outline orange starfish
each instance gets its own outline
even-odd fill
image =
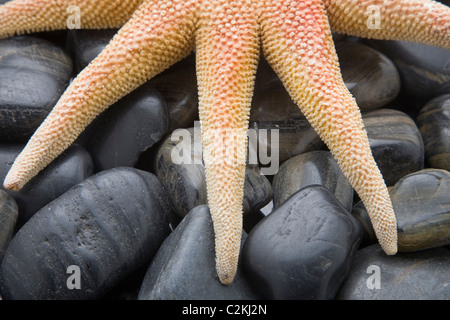
[[[7,189],[18,190],[73,142],[89,123],[100,113],[123,96],[187,55],[195,48],[196,52],[204,162],[206,168],[208,199],[216,236],[216,267],[221,283],[228,284],[233,280],[237,266],[242,226],[242,204],[249,110],[260,46],[265,57],[281,79],[289,93],[332,152],[347,177],[365,204],[380,243],[387,254],[395,254],[397,250],[396,221],[386,186],[371,153],[359,110],[342,79],[330,29],[347,34],[382,39],[410,40],[450,48],[450,8],[431,0],[224,0],[57,0],[16,0],[0,6],[0,38],[28,32],[67,28],[67,9],[74,5],[79,7],[82,28],[106,28],[123,26],[103,52],[77,76],[18,157],[3,183]],[[230,147],[225,154],[218,152],[224,145]]]

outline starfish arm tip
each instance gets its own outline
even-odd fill
[[[16,176],[9,174],[8,174],[5,179],[3,184],[4,188],[13,191],[18,191],[22,188],[24,183],[19,180]]]
[[[394,255],[398,252],[397,245],[395,242],[394,244],[382,245],[382,248],[384,252],[388,255]]]
[[[383,228],[383,231],[379,230],[379,243],[381,246],[384,252],[388,255],[394,255],[398,252],[398,248],[397,241],[398,243],[397,224],[395,219],[394,221],[392,221]]]
[[[233,281],[235,276],[235,272],[230,272],[223,270],[222,269],[218,267],[216,271],[220,281],[222,284],[227,286],[231,284]]]

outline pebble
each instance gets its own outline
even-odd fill
[[[333,299],[346,276],[351,264],[353,256],[359,244],[361,235],[360,225],[324,186],[311,186],[302,189],[293,195],[278,208],[258,223],[249,234],[245,243],[242,258],[243,264],[248,278],[262,293],[266,299]]]
[[[157,152],[155,160],[155,173],[162,182],[168,191],[172,202],[174,211],[181,217],[183,217],[196,206],[207,203],[207,196],[205,170],[202,158],[202,154],[200,128],[196,127],[177,131],[166,137]],[[252,165],[247,165],[244,189],[244,196],[243,205],[244,213],[264,207],[272,198],[272,188],[268,179],[260,172],[259,167]],[[190,148],[190,156],[186,153],[186,159],[183,159],[183,149],[188,153]]]
[[[100,30],[78,29],[73,29],[67,31],[67,51],[70,52],[73,57],[74,63],[74,69],[77,74],[88,65],[91,61],[97,57],[99,53],[103,50],[113,37],[117,33],[118,29],[104,29]]]
[[[8,195],[4,190],[0,190],[0,263],[5,251],[9,244],[12,238],[18,217],[18,207],[14,199]]]
[[[14,237],[5,253],[0,269],[0,294],[5,300],[93,299],[100,298],[120,281],[146,263],[148,263],[170,231],[167,217],[170,213],[167,195],[158,179],[150,173],[131,168],[117,168],[104,171],[89,178],[40,210],[22,227]]]
[[[279,79],[263,58],[258,67],[255,84],[255,90],[252,101],[250,113],[249,128],[256,132],[257,142],[253,144],[257,146],[257,153],[262,152],[263,156],[278,155],[278,163],[281,164],[288,159],[294,156],[311,151],[326,149],[326,146],[309,123],[298,107],[292,100]],[[278,140],[275,136],[272,129],[276,129],[278,133]],[[250,139],[249,144],[253,143]],[[272,151],[272,144],[274,147]]]
[[[389,188],[392,203],[397,221],[398,243],[398,250],[404,252],[417,251],[435,247],[444,246],[450,244],[450,205],[448,200],[450,187],[450,172],[440,169],[425,169],[407,175],[399,180],[395,185]],[[377,243],[377,240],[372,225],[367,212],[361,201],[353,207],[352,213],[358,220],[363,227],[363,240],[360,247],[365,247]]]
[[[371,46],[389,57],[395,65],[400,75],[402,89],[402,93],[416,98],[428,100],[440,95],[445,94],[450,92],[450,65],[448,61],[450,60],[450,51],[442,48],[421,44],[404,41],[384,41],[370,40],[368,42]]]
[[[450,172],[440,169],[426,169],[408,175],[404,177],[395,184],[390,191],[391,198],[396,215],[397,221],[399,251],[416,251],[450,244],[450,176]]]
[[[360,248],[363,248],[372,244],[378,243],[378,241],[370,219],[367,211],[362,201],[358,201],[353,207],[350,213],[357,219],[360,224],[362,228],[362,238]]]
[[[48,166],[45,168],[19,191],[15,192],[14,191],[6,190],[1,186],[17,203],[20,211],[18,225],[22,225],[35,213],[44,206],[60,196],[75,185],[83,181],[93,174],[93,162],[89,153],[82,147],[75,144],[70,147]],[[23,149],[24,145],[20,144],[0,144],[0,181],[3,181],[13,162],[18,155]]]
[[[297,155],[312,151],[326,149],[325,145],[297,106],[291,99],[285,89],[280,89],[259,93],[255,93],[252,104],[250,115],[250,129],[256,133],[257,141],[253,144],[258,153],[258,159],[261,163],[261,154],[267,157],[277,155],[279,164]],[[248,142],[251,146],[252,139]]]
[[[342,286],[337,296],[339,300],[447,300],[450,296],[449,276],[450,272],[450,251],[442,247],[411,253],[398,253],[394,256],[387,256],[377,243],[358,251],[348,277]]]
[[[191,210],[177,227],[163,243],[151,263],[146,274],[138,296],[139,300],[223,300],[239,300],[260,299],[261,295],[249,284],[239,263],[237,274],[233,282],[227,286],[222,285],[217,277],[215,265],[215,247],[213,226],[208,206],[200,205]],[[243,232],[243,242],[247,233]]]
[[[429,167],[450,170],[450,94],[446,94],[435,98],[430,101],[421,109],[417,118],[417,123],[423,138],[425,150],[426,161]]]
[[[184,59],[162,73],[149,80],[147,85],[156,89],[164,98],[169,114],[169,124],[168,133],[178,128],[185,128],[192,127],[194,122],[198,117],[198,97],[197,80],[195,70],[195,57],[192,53],[188,58]],[[105,30],[70,30],[68,33],[68,49],[74,56],[76,70],[80,71],[90,63],[104,48],[110,41],[117,31],[116,29],[109,29]]]
[[[387,185],[390,186],[394,185],[399,179],[407,174],[420,170],[424,168],[424,147],[422,137],[418,128],[414,121],[406,114],[400,111],[391,109],[378,109],[363,114],[363,121],[367,132],[372,153],[382,174]]]
[[[347,87],[354,97],[361,111],[368,111],[382,107],[391,102],[399,95],[401,84],[400,77],[394,63],[382,53],[362,43],[346,41],[337,41],[335,44],[343,79]]]
[[[160,94],[148,84],[145,84],[140,87],[114,104],[94,120],[79,137],[77,142],[85,147],[92,155],[96,172],[116,167],[125,166],[134,166],[137,162],[141,153],[148,149],[160,140],[166,134],[168,127],[168,112],[164,101]]]
[[[263,147],[267,149],[267,154],[279,153],[279,164],[295,156],[317,150],[326,150],[326,146],[311,126],[298,107],[292,100],[273,70],[269,67],[266,61],[262,60],[257,72],[255,91],[252,102],[250,117],[250,128],[256,130],[259,138],[260,133],[265,137],[267,132],[269,137],[273,137],[270,130],[277,129],[279,136],[277,141],[258,139],[258,148]],[[367,111],[382,107],[393,101],[400,92],[400,79],[395,66],[390,59],[376,50],[364,44],[340,40],[335,43],[340,62],[344,81],[349,90],[353,95],[362,111]]]
[[[72,74],[72,61],[68,54],[59,47],[46,40],[29,36],[23,36],[0,40],[0,141],[9,142],[26,142],[51,110],[67,86]]]
[[[278,172],[274,177],[272,183],[274,208],[277,208],[293,194],[304,187],[311,185],[322,185],[328,189],[340,202],[350,212],[353,204],[353,188],[343,174],[336,161],[329,151],[314,151],[293,157],[282,164]]]
[[[169,114],[169,124],[168,133],[172,132],[176,129],[181,128],[188,128],[194,126],[194,121],[198,119],[198,90],[194,54],[179,62],[162,73],[149,80],[149,84],[155,88],[163,96],[167,106]]]

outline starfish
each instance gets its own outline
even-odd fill
[[[0,6],[0,38],[32,32],[67,28],[68,8],[74,5],[79,8],[82,28],[121,28],[105,49],[73,81],[15,161],[4,182],[5,189],[18,190],[69,146],[93,119],[117,100],[186,56],[195,50],[199,93],[199,110],[209,206],[214,226],[217,274],[223,284],[230,284],[236,274],[242,228],[242,205],[249,111],[260,50],[280,78],[291,97],[326,144],[367,209],[380,245],[387,254],[395,254],[397,250],[397,231],[395,215],[384,180],[373,158],[358,106],[343,82],[330,30],[350,35],[370,38],[414,41],[450,49],[450,7],[431,0],[175,0],[16,0]]]

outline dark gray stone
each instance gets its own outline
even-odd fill
[[[278,164],[282,164],[285,161],[295,156],[312,151],[326,149],[325,145],[302,113],[299,108],[291,99],[289,95],[284,88],[279,88],[275,87],[261,92],[256,91],[253,97],[250,116],[250,129],[256,133],[256,139],[249,135],[249,148],[253,147],[258,156],[258,160],[260,164],[270,166],[271,164],[265,163],[274,155],[278,157]],[[273,141],[276,137],[274,133],[273,129],[277,130],[278,135],[278,139]],[[269,159],[262,159],[260,152]],[[266,152],[260,150],[267,150]]]
[[[48,41],[39,38],[26,36],[0,40],[0,141],[6,141],[25,142],[42,122],[58,100],[68,84],[72,73],[72,62],[69,56],[62,49]]]
[[[420,170],[424,168],[424,147],[421,134],[414,121],[406,114],[400,111],[391,109],[378,109],[363,114],[364,125],[367,132],[372,153],[387,185],[390,186],[394,185],[399,179],[407,174]]]
[[[168,126],[168,112],[164,101],[160,94],[156,91],[147,83],[143,85],[114,104],[92,122],[80,136],[77,142],[83,145],[92,155],[96,172],[116,167],[125,166],[134,166],[138,160],[140,154],[158,142],[166,133]]]
[[[400,78],[397,70],[392,61],[379,51],[360,43],[345,41],[339,41],[335,43],[343,79],[347,87],[354,97],[358,105],[362,111],[367,111],[382,107],[396,98],[400,91]]]
[[[450,56],[450,50],[433,46],[403,41],[385,41],[369,40],[369,44],[390,58],[396,66],[400,76],[402,87],[402,92],[410,96],[423,99],[430,99],[443,94],[450,93],[450,70],[448,63]]]
[[[168,133],[178,128],[188,128],[194,126],[194,121],[198,119],[198,92],[195,62],[195,56],[191,55],[176,64],[162,73],[149,80],[149,85],[153,86],[163,96],[167,106],[169,114],[169,124]]]
[[[450,174],[447,170],[433,169],[426,169],[408,175],[399,180],[390,191],[391,199],[397,220],[398,236],[398,245],[399,251],[416,251],[450,244]]]
[[[242,258],[244,267],[249,280],[269,299],[332,299],[345,278],[350,267],[353,256],[359,244],[361,231],[359,224],[324,186],[311,186],[298,191],[280,206],[256,225],[249,234],[245,243]]]
[[[93,162],[89,153],[83,148],[77,145],[72,145],[48,166],[44,169],[18,192],[7,190],[2,186],[0,188],[8,193],[11,197],[15,199],[19,208],[19,218],[18,225],[21,226],[36,212],[44,206],[61,195],[75,185],[80,183],[93,174]],[[13,162],[18,155],[23,149],[24,145],[20,144],[0,144],[0,181],[3,181]]]
[[[426,161],[429,167],[450,170],[450,104],[450,94],[443,95],[431,100],[421,109],[417,118],[417,124],[422,135],[424,144]]]
[[[351,212],[354,217],[358,220],[361,225],[362,229],[362,240],[360,246],[362,248],[368,246],[372,244],[378,243],[378,241],[369,216],[367,211],[362,201],[358,201],[353,207]]]
[[[450,186],[450,174],[447,170],[433,169],[426,169],[413,173],[409,174],[402,178],[393,186],[389,190],[392,203],[397,220],[398,242],[398,250],[404,252],[421,250],[450,244],[450,205],[448,201]],[[363,227],[363,239],[361,247],[363,247],[377,243],[377,239],[367,212],[361,201],[353,207],[352,214],[356,217]]]
[[[328,189],[341,203],[349,212],[353,204],[353,188],[343,174],[336,161],[329,151],[314,151],[291,158],[282,164],[278,172],[274,177],[272,185],[274,194],[273,200],[274,204],[274,208],[277,208],[293,194],[304,187],[311,185],[322,185]]]
[[[67,50],[72,54],[74,61],[74,68],[77,74],[88,65],[91,61],[97,57],[99,53],[103,50],[113,37],[117,33],[118,29],[105,29],[99,30],[77,29],[68,30],[67,37]]]
[[[158,179],[150,173],[130,168],[118,168],[101,172],[74,187],[63,195],[40,210],[22,227],[14,237],[5,253],[0,269],[0,295],[5,299],[19,300],[24,299],[92,299],[101,297],[119,282],[151,259],[164,239],[170,232],[167,216],[170,211],[167,195]],[[67,283],[71,274],[67,269],[72,265],[80,268],[80,289],[69,289]]]
[[[449,279],[450,269],[450,251],[444,248],[437,248],[411,253],[398,253],[394,256],[387,256],[377,243],[358,251],[348,277],[338,293],[337,298],[343,300],[448,300],[450,293]]]
[[[215,246],[213,226],[208,206],[203,205],[194,207],[165,241],[152,261],[143,282],[138,296],[140,300],[223,300],[238,300],[257,299],[261,297],[247,281],[239,264],[237,274],[233,282],[227,286],[222,285],[217,276],[215,264]],[[247,233],[243,232],[243,242]]]
[[[16,202],[7,193],[0,189],[0,264],[5,251],[8,246],[10,241],[12,238],[14,230],[18,217],[18,208]]]
[[[174,211],[182,218],[191,210],[195,207],[207,203],[207,195],[205,169],[202,158],[201,135],[200,128],[196,127],[176,131],[167,137],[159,147],[155,160],[155,173],[165,186],[168,191],[171,198]],[[253,210],[257,210],[265,206],[272,198],[272,188],[270,183],[266,177],[261,174],[259,167],[252,165],[247,165],[244,188],[243,211],[247,213]],[[187,152],[190,147],[191,153],[184,158],[183,152]]]
[[[198,117],[198,95],[197,82],[195,70],[195,56],[191,55],[160,74],[149,80],[148,85],[156,89],[164,97],[169,113],[169,124],[168,133],[178,128],[185,128],[192,127],[194,122]],[[92,61],[105,47],[110,41],[117,31],[116,29],[111,29],[107,30],[70,30],[68,34],[68,44],[69,50],[73,53],[75,62],[76,70],[80,71]]]

